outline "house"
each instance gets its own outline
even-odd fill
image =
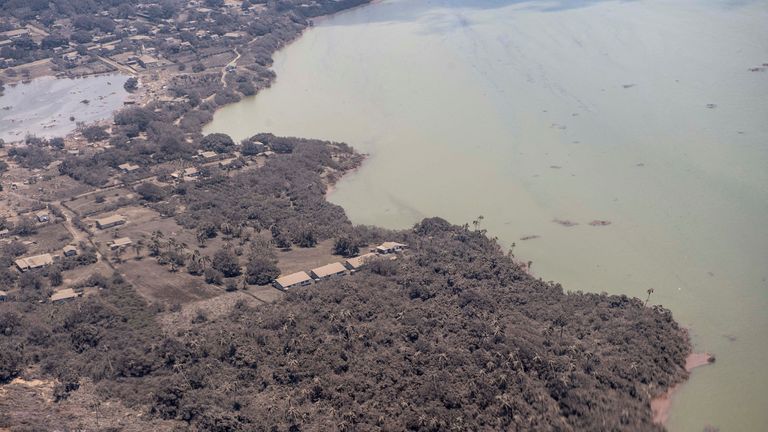
[[[119,248],[123,248],[128,246],[132,244],[132,242],[130,238],[126,237],[121,237],[123,238],[118,238],[109,243],[110,250],[114,250]]]
[[[307,273],[303,271],[299,271],[279,278],[274,281],[274,284],[276,288],[285,290],[299,286],[304,286],[308,285],[312,283],[312,279]]]
[[[44,210],[40,211],[35,214],[38,221],[38,222],[43,223],[47,222],[50,220],[48,211],[47,210]]]
[[[196,167],[189,167],[182,170],[179,170],[171,174],[171,177],[175,179],[181,179],[187,177],[196,177],[200,174]]]
[[[63,254],[65,257],[69,257],[78,255],[78,250],[75,246],[71,245],[68,245],[63,248]]]
[[[61,290],[57,291],[49,298],[52,303],[57,303],[66,301],[75,298],[82,296],[82,292],[77,292],[71,288]]]
[[[125,224],[126,220],[122,215],[115,215],[109,216],[104,218],[96,219],[96,226],[100,229],[106,229],[120,225]]]
[[[41,268],[53,264],[53,256],[49,253],[39,255],[17,259],[15,262],[20,271],[24,272],[29,270]]]
[[[215,158],[218,154],[216,152],[212,151],[202,151],[198,153],[200,157],[207,160]]]
[[[381,254],[386,254],[399,252],[408,247],[407,245],[395,242],[385,242],[375,248],[375,252]]]
[[[339,276],[345,274],[347,270],[340,262],[334,262],[311,270],[312,277],[316,280],[320,280],[329,279],[335,276]]]
[[[357,257],[351,258],[345,261],[345,267],[350,270],[354,271],[358,270],[368,264],[372,259],[376,257],[376,254],[371,252],[361,255]]]
[[[0,290],[0,302],[6,301],[7,299],[7,292],[5,291]]]
[[[156,58],[145,54],[138,57],[137,61],[142,67],[146,69],[150,69],[158,67],[160,64],[159,60]]]
[[[129,173],[138,170],[140,167],[137,165],[129,163],[125,163],[118,165],[118,167],[123,173]]]

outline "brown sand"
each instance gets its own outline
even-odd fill
[[[665,393],[658,396],[651,401],[652,414],[654,423],[665,425],[668,419],[674,394],[679,388],[681,383],[670,388]],[[714,362],[716,358],[708,353],[691,353],[686,359],[685,369],[689,372],[698,367],[707,365]]]

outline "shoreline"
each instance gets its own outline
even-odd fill
[[[671,412],[674,398],[681,388],[690,378],[690,374],[687,379],[670,387],[664,392],[651,399],[650,403],[652,415],[653,424],[666,425]],[[715,362],[715,356],[705,352],[696,353],[692,352],[686,358],[685,369],[688,374],[692,373],[694,369],[711,364]]]

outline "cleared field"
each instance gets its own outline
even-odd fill
[[[130,258],[115,266],[124,276],[127,281],[143,296],[150,301],[171,304],[177,303],[182,304],[200,300],[212,298],[221,294],[224,289],[206,284],[202,278],[190,275],[183,271],[169,272],[168,267],[159,266],[154,259],[147,258],[140,260]]]
[[[82,217],[108,211],[120,205],[126,205],[137,198],[137,194],[124,188],[118,188],[82,196],[70,201],[65,202],[68,207]],[[96,202],[98,200],[103,202]]]
[[[282,274],[288,274],[300,271],[307,271],[320,266],[334,262],[343,262],[344,258],[340,256],[332,254],[334,242],[332,238],[318,243],[314,248],[301,248],[295,247],[289,251],[279,251],[277,255],[279,260],[278,266]]]
[[[31,255],[48,252],[61,252],[61,249],[72,241],[72,237],[63,224],[59,223],[50,223],[38,226],[38,233],[32,237],[33,243],[27,244],[28,250],[27,255]],[[24,241],[23,237],[21,240]]]

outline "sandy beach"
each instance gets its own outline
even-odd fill
[[[653,422],[659,424],[665,424],[669,417],[673,398],[682,383],[669,388],[665,393],[651,400],[651,407],[653,414]],[[690,373],[696,368],[714,363],[715,357],[708,353],[691,353],[686,359],[686,363],[685,367],[686,371]]]

